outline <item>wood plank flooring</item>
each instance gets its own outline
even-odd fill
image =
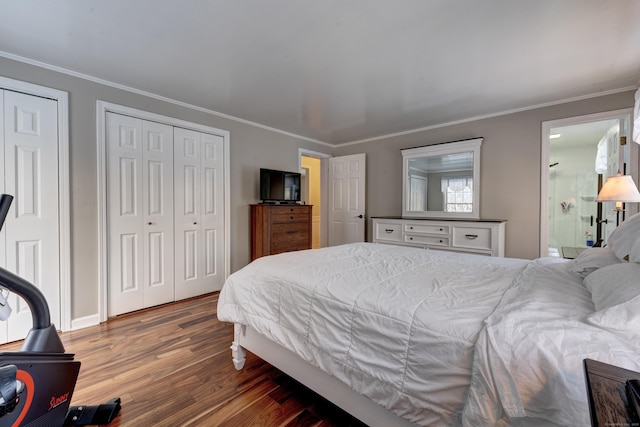
[[[247,352],[247,360],[244,370],[238,371],[233,367],[229,348],[233,334],[232,325],[218,321],[216,315],[218,293],[199,298],[175,303],[118,317],[98,326],[62,333],[61,337],[67,351],[75,354],[75,359],[81,361],[81,369],[71,405],[91,405],[103,403],[114,397],[122,398],[122,410],[109,427],[181,426],[347,426],[360,427],[365,426],[327,401],[252,354]],[[19,349],[21,342],[0,346],[3,351]]]

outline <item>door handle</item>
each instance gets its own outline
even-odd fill
[[[361,214],[356,217],[362,219],[363,217],[363,215]]]

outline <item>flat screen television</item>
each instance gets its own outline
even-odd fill
[[[297,203],[301,200],[300,190],[301,174],[299,173],[260,168],[260,199],[264,202]]]

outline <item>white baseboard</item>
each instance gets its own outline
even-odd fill
[[[84,328],[97,325],[100,323],[100,318],[98,313],[93,315],[87,316],[75,319],[72,320],[71,325],[71,330],[75,330]]]

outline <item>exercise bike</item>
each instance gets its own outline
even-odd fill
[[[46,299],[39,289],[24,279],[0,267],[0,287],[15,293],[22,297],[30,307],[33,321],[33,326],[26,337],[19,352],[0,352],[0,427],[52,427],[94,425],[102,425],[110,423],[120,410],[120,398],[115,398],[102,405],[69,407],[80,368],[80,362],[74,359],[74,354],[66,353],[55,326],[50,321],[50,313]],[[0,197],[0,230],[3,225],[10,207],[13,197],[5,194]],[[0,311],[6,321],[10,310],[4,297],[0,292]]]

